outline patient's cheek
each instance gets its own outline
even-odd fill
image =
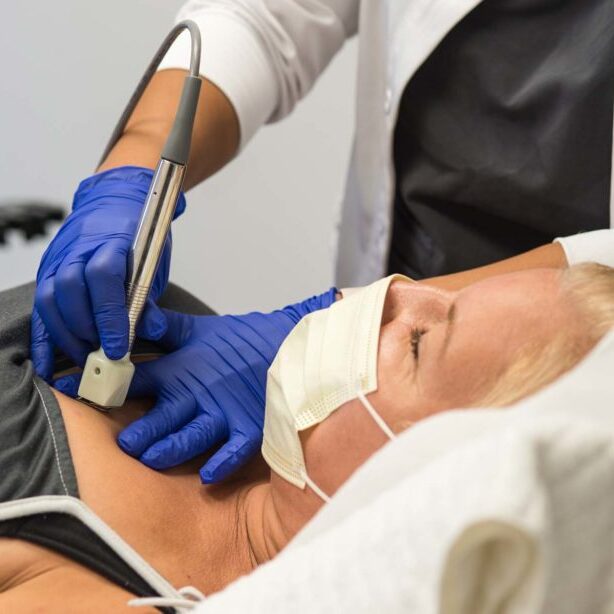
[[[334,494],[338,489],[368,458],[388,441],[387,437],[378,427],[359,401],[355,399],[344,404],[319,425],[300,434],[308,475],[329,495]]]
[[[378,427],[358,400],[352,400],[335,411],[324,421],[316,426],[299,433],[307,472],[310,478],[329,496],[334,495],[342,484],[374,453],[387,443],[388,439]],[[325,504],[307,485],[303,490],[271,471],[271,490],[277,512],[284,521],[289,533],[287,537],[291,539],[317,512]]]
[[[338,489],[370,456],[387,442],[387,438],[378,428],[358,400],[353,400],[343,405],[320,424],[299,433],[307,472],[310,478],[329,496],[334,495]],[[276,507],[293,534],[305,525],[325,503],[307,486],[303,490],[292,484],[272,471],[271,484]]]

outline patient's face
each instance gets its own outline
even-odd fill
[[[378,390],[367,397],[393,431],[398,432],[422,419],[448,409],[474,405],[510,364],[516,352],[528,343],[546,344],[561,327],[573,327],[575,323],[572,311],[560,296],[560,272],[550,269],[541,269],[495,277],[470,286],[458,292],[445,292],[429,286],[401,281],[392,283],[387,296],[382,323],[378,356]],[[354,470],[388,440],[357,399],[343,405],[321,424],[301,434],[308,473],[325,492],[332,495]],[[307,489],[301,496],[309,499],[313,507],[322,503]],[[278,486],[283,491],[290,488],[297,497],[296,487],[285,483]]]

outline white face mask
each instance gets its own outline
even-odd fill
[[[395,436],[369,402],[365,395],[377,390],[377,358],[382,315],[387,292],[391,282],[397,279],[412,281],[402,275],[393,275],[353,292],[329,308],[312,313],[303,318],[283,343],[268,372],[262,453],[270,468],[288,481],[303,489],[307,483],[325,502],[330,498],[308,477],[298,432],[320,423],[346,402],[358,398],[380,428],[391,440]]]

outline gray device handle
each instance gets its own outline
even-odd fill
[[[179,104],[172,129],[167,139],[161,154],[161,158],[186,166],[188,161],[190,149],[192,133],[197,105],[202,82],[200,78],[188,75],[185,79]]]

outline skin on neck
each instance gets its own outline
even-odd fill
[[[254,568],[274,558],[308,522],[323,505],[323,501],[308,488],[300,490],[271,471],[270,481],[251,487],[246,494],[242,514],[245,522],[246,536],[250,552],[250,559]]]
[[[325,503],[309,488],[299,489],[271,470],[269,480],[250,488],[245,497],[245,503],[242,512],[245,521],[246,535],[250,550],[250,557],[254,567],[270,560],[279,553],[312,518]],[[317,427],[301,432],[300,437],[303,443],[307,442],[312,433]],[[386,442],[385,437],[365,455],[365,459],[374,451]]]
[[[270,470],[261,458],[256,458],[231,478],[221,484],[202,486],[197,471],[205,461],[206,454],[182,465],[162,472],[154,471],[124,453],[116,444],[116,437],[122,429],[149,409],[151,401],[131,400],[122,407],[103,414],[54,390],[63,416],[78,480],[81,499],[98,515],[127,541],[149,562],[176,586],[192,584],[207,594],[220,590],[233,580],[274,557],[286,544],[307,519],[297,524],[296,514],[283,497],[276,492],[275,483],[281,481]],[[153,356],[135,356],[136,361],[150,360]],[[72,369],[55,375],[71,374]]]
[[[257,485],[249,489],[246,495],[243,515],[252,569],[274,558],[287,544],[290,537],[273,501],[273,497],[269,483]]]

